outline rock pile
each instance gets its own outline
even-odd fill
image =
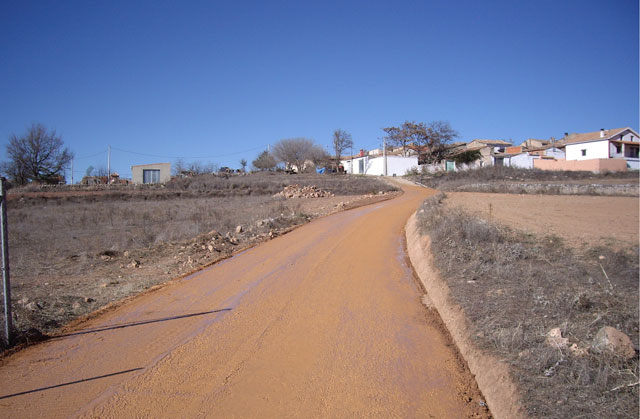
[[[302,186],[295,184],[285,186],[282,192],[275,194],[274,197],[283,197],[287,199],[296,198],[313,198],[330,197],[334,196],[333,193],[319,189],[316,185]]]

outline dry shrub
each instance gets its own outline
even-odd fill
[[[589,353],[585,356],[575,356],[569,351],[550,348],[545,342],[546,333],[552,328],[561,327],[564,336],[581,348],[588,348],[598,330],[604,326],[613,326],[630,336],[634,345],[638,348],[638,247],[614,252],[611,248],[573,249],[565,246],[559,237],[537,237],[520,233],[473,217],[459,210],[447,210],[440,203],[445,195],[441,194],[426,201],[419,212],[419,220],[423,231],[431,236],[434,262],[470,321],[477,344],[510,364],[513,377],[520,385],[525,405],[531,415],[537,417],[638,417],[638,386],[623,387],[638,381],[638,358],[627,361],[607,355]]]

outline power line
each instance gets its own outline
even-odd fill
[[[112,150],[116,150],[127,153],[132,154],[150,157],[162,158],[171,159],[212,159],[224,157],[241,154],[265,148],[265,146],[261,146],[237,152],[230,153],[210,156],[176,156],[160,155],[145,153],[137,152],[123,149],[111,146]]]
[[[74,157],[75,160],[87,159],[88,158],[96,157],[96,156],[104,154],[107,151],[105,150],[104,150],[97,153],[86,156],[80,157]]]

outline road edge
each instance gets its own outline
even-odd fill
[[[453,341],[475,378],[478,386],[483,395],[492,414],[496,418],[526,418],[527,416],[521,403],[519,393],[509,374],[508,366],[497,359],[481,350],[474,345],[464,312],[453,300],[449,288],[431,263],[430,237],[420,233],[415,212],[409,218],[405,226],[405,234],[408,257],[419,280],[426,291],[430,305],[438,312]]]

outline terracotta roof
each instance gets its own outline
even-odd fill
[[[631,129],[630,127],[621,128],[606,130],[604,130],[605,136],[601,138],[600,135],[600,130],[592,132],[584,133],[573,133],[557,141],[562,144],[569,144],[586,142],[598,140],[606,140],[626,130]]]

